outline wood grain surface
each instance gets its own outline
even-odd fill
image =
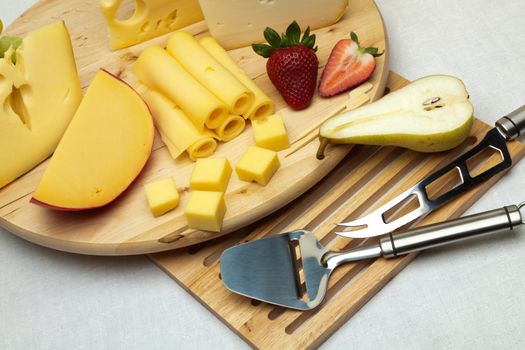
[[[372,0],[352,0],[346,13],[338,23],[315,31],[319,48],[320,72],[334,44],[353,30],[358,33],[362,45],[386,49],[386,54],[377,59],[377,68],[369,81],[371,85],[364,98],[360,93],[356,101],[347,102],[348,94],[328,99],[315,98],[310,108],[297,112],[289,109],[273,87],[265,72],[265,60],[257,55],[248,47],[229,51],[235,60],[276,103],[277,111],[283,115],[292,145],[291,149],[280,152],[282,166],[270,183],[265,187],[240,181],[233,175],[226,194],[227,210],[222,232],[218,234],[187,229],[183,209],[189,196],[188,185],[193,162],[185,156],[173,161],[165,147],[157,138],[152,156],[143,172],[131,188],[112,204],[100,209],[83,212],[57,212],[28,203],[46,166],[45,162],[0,191],[0,225],[23,238],[48,247],[78,253],[104,255],[121,255],[157,252],[190,245],[220,236],[252,223],[282,207],[306,191],[330,172],[349,151],[350,147],[334,147],[329,149],[326,160],[318,161],[314,156],[319,142],[315,137],[317,125],[326,117],[341,111],[347,103],[353,107],[382,97],[387,76],[388,50],[385,31],[380,13]],[[69,29],[82,86],[86,88],[99,68],[104,68],[133,85],[137,81],[130,71],[130,66],[142,50],[152,44],[164,45],[168,35],[126,49],[110,52],[106,27],[96,1],[73,0],[69,1],[50,0],[37,3],[22,15],[7,29],[7,33],[22,36],[31,30],[55,21],[63,20]],[[167,177],[174,176],[181,194],[181,204],[177,209],[156,219],[150,213],[142,184]],[[247,146],[254,143],[249,125],[242,135],[229,143],[219,145],[217,155],[227,157],[233,166]],[[208,35],[205,23],[201,22],[185,28],[197,37]]]
[[[471,134],[463,144],[451,151],[433,154],[425,154],[393,147],[354,146],[341,163],[326,177],[306,193],[291,204],[254,225],[222,239],[207,242],[186,249],[149,255],[154,262],[230,328],[252,346],[259,349],[293,349],[316,348],[352,316],[415,257],[416,253],[389,260],[381,258],[350,263],[337,268],[330,277],[328,290],[324,302],[316,309],[304,312],[274,306],[234,294],[225,288],[220,278],[220,255],[226,249],[236,244],[261,238],[265,236],[302,228],[313,231],[322,244],[335,251],[345,250],[366,243],[366,239],[352,239],[336,236],[334,223],[354,219],[370,212],[406,190],[425,177],[445,165],[480,141],[491,127],[476,119]],[[501,173],[481,185],[468,191],[424,218],[417,227],[458,217],[488,190],[505,173]],[[497,164],[499,159],[495,153],[481,152],[469,160],[469,169],[485,170]],[[453,187],[458,179],[451,173],[436,180],[428,190],[430,196]],[[525,146],[515,140],[507,144],[514,163],[525,155]],[[394,73],[389,73],[388,88],[394,91],[408,82]],[[411,211],[411,202],[400,213]],[[378,237],[367,240],[373,242]]]

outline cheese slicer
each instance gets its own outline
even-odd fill
[[[381,257],[390,258],[485,234],[510,231],[521,225],[523,221],[521,210],[525,203],[513,205],[440,223],[416,228],[400,233],[389,233],[380,237],[373,243],[365,243],[349,251],[337,252],[330,251],[320,243],[312,232],[303,229],[264,238],[232,247],[224,251],[220,259],[221,277],[226,287],[234,293],[276,305],[299,310],[307,310],[317,307],[323,300],[327,291],[329,278],[333,270],[342,264],[361,260]]]

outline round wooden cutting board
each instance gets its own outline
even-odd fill
[[[293,111],[288,108],[267,77],[265,70],[265,59],[256,55],[250,47],[231,50],[230,54],[247,73],[276,103],[277,111],[283,115],[292,147],[279,153],[281,168],[266,187],[251,183],[242,182],[233,173],[226,195],[227,212],[221,233],[204,232],[188,229],[183,211],[189,196],[189,177],[194,164],[185,154],[174,161],[163,144],[157,137],[152,155],[144,171],[129,189],[113,203],[101,209],[82,212],[59,212],[47,209],[29,202],[47,164],[44,162],[0,191],[0,225],[23,238],[38,244],[60,250],[93,255],[121,255],[151,253],[190,245],[226,234],[249,224],[282,207],[306,191],[331,171],[348,152],[349,146],[328,147],[326,158],[321,162],[314,156],[320,142],[312,136],[322,120],[341,111],[347,103],[354,103],[353,98],[360,104],[380,98],[383,93],[387,76],[388,49],[385,30],[380,13],[372,0],[350,0],[348,10],[338,23],[315,31],[321,72],[333,46],[352,31],[358,33],[362,46],[375,46],[387,53],[377,59],[377,67],[368,84],[369,88],[357,96],[345,94],[327,99],[316,97],[310,107],[301,111]],[[80,78],[84,91],[99,68],[104,68],[133,85],[137,81],[129,70],[139,53],[152,44],[164,45],[169,34],[129,48],[111,52],[105,23],[96,0],[73,0],[67,1],[51,0],[37,3],[14,22],[7,30],[8,34],[24,36],[28,32],[46,24],[61,20],[65,22],[70,33]],[[177,209],[156,219],[151,215],[143,188],[143,184],[170,176],[174,176],[181,195],[181,203]],[[246,147],[254,142],[249,124],[242,135],[231,142],[219,145],[215,156],[226,156],[234,167]],[[184,29],[198,37],[209,35],[204,21]],[[291,13],[290,22],[294,19]]]

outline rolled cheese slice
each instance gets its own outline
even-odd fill
[[[235,138],[241,134],[245,128],[245,124],[246,124],[245,120],[242,116],[236,115],[231,115],[226,118],[218,128],[214,129],[220,140],[226,142],[231,140]]]
[[[181,155],[186,150],[193,161],[197,158],[211,156],[217,147],[216,134],[207,129],[200,132],[180,108],[173,104],[168,98],[157,92],[142,86],[138,89],[150,109],[154,120],[163,141],[166,145],[172,157],[175,159]]]
[[[151,46],[142,52],[133,66],[132,70],[142,83],[152,89],[160,92],[174,102],[188,116],[199,131],[203,131],[205,126],[212,129],[218,127],[222,122],[229,115],[227,106],[216,97],[197,81],[171,56],[163,49],[158,46]]]
[[[254,93],[254,102],[248,111],[242,116],[252,119],[264,118],[273,114],[275,107],[274,103],[255,83],[236,63],[222,46],[212,37],[205,37],[199,40],[199,44],[223,66],[227,69],[242,83]]]
[[[250,108],[254,101],[254,94],[231,73],[207,52],[189,33],[182,31],[177,31],[172,34],[167,43],[167,51],[193,76],[204,86],[227,105],[228,109],[231,114],[241,115],[247,112]]]

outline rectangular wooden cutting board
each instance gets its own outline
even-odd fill
[[[238,243],[260,238],[267,235],[303,228],[314,231],[323,244],[334,250],[348,249],[359,244],[363,241],[335,236],[335,223],[356,218],[373,210],[446,164],[481,140],[491,127],[476,119],[469,138],[457,148],[448,152],[433,154],[425,154],[392,147],[354,146],[347,156],[330,174],[309,191],[289,205],[256,224],[230,235],[198,245],[174,251],[150,255],[151,260],[155,263],[237,334],[255,348],[263,349],[312,348],[318,346],[354,314],[417,255],[411,254],[398,259],[387,260],[382,258],[348,264],[336,269],[330,279],[326,300],[315,310],[304,312],[284,309],[233,294],[224,287],[220,278],[220,255],[225,249]],[[458,217],[488,190],[505,173],[501,173],[481,185],[469,191],[427,216],[418,226]],[[488,153],[472,160],[472,165],[484,169],[497,164],[497,155]],[[507,144],[514,163],[525,155],[525,146],[513,140]],[[393,91],[409,82],[394,73],[390,73],[387,87]],[[438,179],[433,187],[435,191],[453,186],[456,179],[451,175]]]

